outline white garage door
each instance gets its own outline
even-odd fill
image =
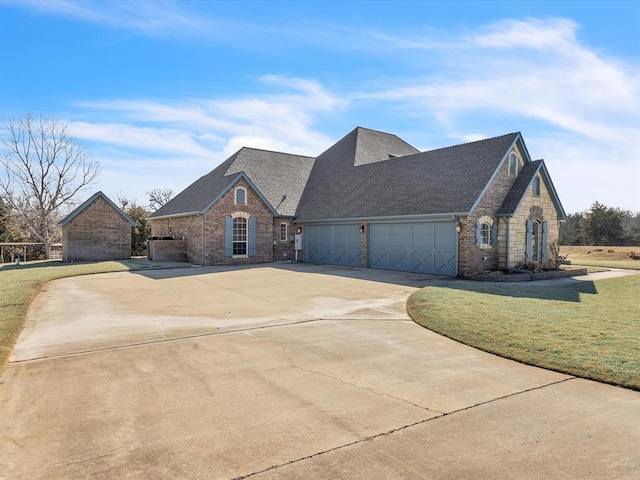
[[[423,222],[413,223],[370,224],[368,242],[368,268],[375,268],[451,276],[456,276],[458,271],[456,222]]]

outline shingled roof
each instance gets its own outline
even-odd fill
[[[534,178],[539,172],[555,205],[559,220],[566,220],[566,214],[560,202],[543,160],[537,160],[525,164],[518,174],[517,179],[506,196],[502,204],[496,213],[496,216],[507,217],[515,215],[522,200],[527,190],[531,184]]]
[[[315,162],[298,208],[298,221],[407,215],[456,214],[470,213],[516,141],[523,142],[518,132],[497,137],[421,153],[395,136],[358,127],[318,157]],[[396,150],[403,156],[394,157]],[[367,149],[358,147],[367,144]]]
[[[246,178],[257,190],[274,213],[281,216],[293,216],[294,214],[313,165],[314,158],[310,157],[244,147],[211,172],[201,177],[165,205],[151,215],[152,218],[179,216],[206,212],[218,198],[242,177]]]

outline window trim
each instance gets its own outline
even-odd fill
[[[495,247],[498,242],[498,225],[494,219],[487,215],[484,215],[475,221],[475,246],[482,249],[487,249]]]
[[[246,205],[247,203],[247,190],[243,187],[237,187],[234,192],[234,199],[235,205]],[[241,190],[243,193],[243,202],[239,202],[238,198],[238,194]]]
[[[281,222],[280,225],[280,241],[284,242],[288,241],[288,223],[286,222]]]

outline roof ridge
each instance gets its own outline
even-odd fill
[[[243,150],[251,150],[255,151],[272,153],[282,155],[301,157],[308,158],[316,158],[315,156],[305,155],[286,152],[279,151],[260,148],[246,146],[242,146],[234,155],[238,154]]]
[[[426,150],[420,153],[433,152],[448,149],[454,148],[466,145],[470,145],[478,143],[485,142],[502,138],[507,137],[513,135],[521,135],[520,130],[515,132],[511,132],[506,134],[499,135],[492,137],[476,140],[469,142],[465,142],[453,145]]]
[[[358,126],[353,130],[356,130],[356,134],[357,136],[358,130],[363,130],[376,133],[380,133],[385,135],[394,137],[411,146],[408,142],[394,133],[386,132],[381,130],[368,128],[366,127]]]

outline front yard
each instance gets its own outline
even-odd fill
[[[508,358],[532,365],[633,389],[640,391],[640,303],[637,296],[640,291],[640,274],[593,282],[579,281],[552,285],[488,283],[484,282],[456,281],[441,282],[414,293],[409,299],[407,305],[408,312],[415,321],[429,329],[465,344]]]

